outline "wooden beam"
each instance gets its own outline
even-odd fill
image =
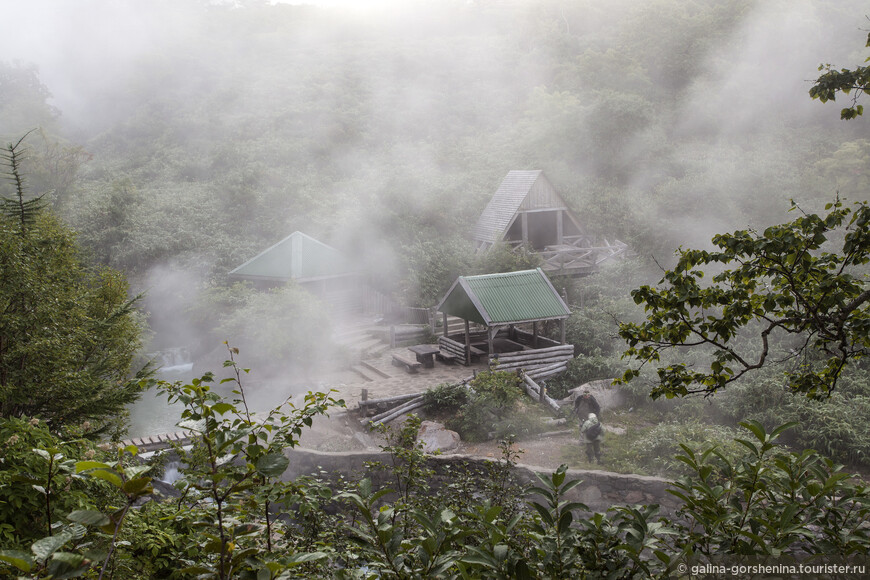
[[[403,405],[375,416],[371,418],[370,423],[386,423],[396,418],[401,415],[424,405],[423,396],[419,396],[416,398],[412,399]],[[364,424],[370,421],[363,421]]]
[[[541,387],[531,378],[527,375],[524,374],[523,381],[527,388],[527,392],[530,390],[536,394],[537,394],[537,399],[551,409],[556,414],[561,414],[561,409],[556,401],[549,397]]]
[[[522,237],[522,241],[524,245],[528,244],[529,237],[528,224],[528,217],[527,213],[523,212],[521,214],[521,223]]]
[[[564,240],[563,231],[563,210],[559,210],[557,213],[556,224],[556,230],[557,244],[562,245]]]
[[[465,333],[465,346],[466,366],[469,366],[471,363],[471,354],[470,333],[469,322],[466,318],[464,321]]]

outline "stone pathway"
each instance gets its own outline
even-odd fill
[[[352,382],[324,382],[323,388],[336,389],[334,397],[344,399],[348,409],[357,409],[363,389],[368,389],[368,399],[376,399],[405,394],[421,392],[443,383],[457,383],[472,376],[475,371],[481,371],[487,368],[486,363],[478,363],[469,367],[459,364],[449,365],[436,361],[434,368],[421,368],[417,373],[409,374],[403,368],[392,366],[392,353],[401,353],[412,358],[415,356],[404,347],[388,350],[375,357],[366,359],[367,362],[390,377],[374,381],[357,380]]]

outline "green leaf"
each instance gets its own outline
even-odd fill
[[[211,407],[213,411],[217,413],[222,415],[229,411],[234,411],[235,409],[234,405],[224,402],[220,402],[215,404]]]
[[[108,482],[120,489],[123,489],[123,482],[119,476],[114,472],[102,469],[98,469],[85,473],[89,476],[98,478]]]
[[[110,523],[111,520],[103,513],[95,510],[77,510],[72,512],[67,516],[69,520],[85,525],[104,526]]]
[[[112,467],[108,464],[104,463],[95,461],[81,461],[76,463],[76,473],[80,473],[87,470],[99,468],[108,469]]]
[[[32,451],[47,461],[51,461],[51,455],[46,451],[41,449],[37,449],[33,448]]]
[[[88,568],[85,557],[79,554],[64,552],[57,552],[52,555],[47,567],[47,571],[53,579],[60,580],[78,577],[84,574]]]
[[[135,479],[129,480],[125,482],[122,488],[123,492],[132,496],[136,496],[147,495],[153,492],[153,487],[151,487],[152,477],[142,477]]]
[[[278,477],[284,473],[289,465],[289,460],[282,452],[276,452],[263,455],[258,460],[256,466],[257,472],[267,477]]]
[[[37,561],[44,562],[56,551],[66,544],[70,540],[72,539],[72,535],[66,532],[63,532],[56,535],[43,538],[34,542],[31,546],[31,550],[34,554]]]
[[[328,554],[323,552],[309,552],[305,553],[296,553],[287,559],[288,564],[294,565],[311,562],[319,561],[328,558]]]
[[[33,558],[28,554],[24,552],[13,550],[0,550],[0,562],[5,562],[17,568],[23,572],[29,572],[33,565]]]

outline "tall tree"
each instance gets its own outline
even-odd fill
[[[131,367],[141,343],[142,319],[128,295],[128,285],[120,273],[107,269],[90,269],[79,252],[74,233],[46,209],[39,198],[28,198],[25,192],[25,180],[20,169],[25,150],[21,140],[4,148],[1,160],[7,165],[12,195],[3,197],[0,207],[0,371],[0,417],[39,416],[57,428],[62,423],[106,419],[121,412],[124,406],[138,397],[139,386],[130,376]]]

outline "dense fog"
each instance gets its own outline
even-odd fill
[[[863,61],[866,20],[859,2],[715,0],[599,1],[549,0],[275,3],[259,1],[6,1],[0,32],[0,136],[10,142],[32,129],[27,170],[32,193],[42,192],[78,235],[93,261],[121,269],[145,296],[154,350],[181,346],[205,354],[242,328],[239,319],[257,310],[249,291],[231,285],[228,272],[297,230],[343,251],[377,290],[399,304],[431,308],[458,275],[481,267],[467,238],[478,216],[509,169],[541,169],[591,234],[627,243],[638,257],[667,266],[677,246],[707,246],[713,233],[786,221],[790,199],[813,211],[836,197],[865,200],[869,149],[864,122],[840,122],[838,103],[823,105],[807,95],[821,63],[850,67]],[[319,307],[289,298],[305,322],[287,348],[299,350],[311,328],[340,324],[309,315]],[[628,284],[654,281],[655,267],[649,277],[636,271]]]

